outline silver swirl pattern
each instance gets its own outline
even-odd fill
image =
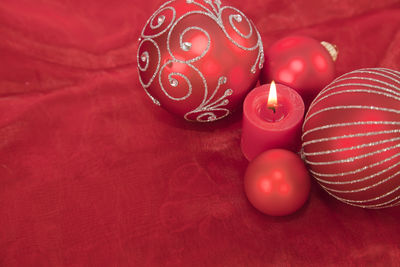
[[[192,94],[192,90],[193,86],[188,77],[181,73],[177,72],[172,72],[168,74],[168,78],[169,86],[173,87],[177,87],[180,83],[178,79],[173,77],[173,76],[177,76],[182,78],[186,83],[188,87],[187,94],[181,97],[175,97],[171,95],[170,94],[166,89],[163,84],[162,79],[162,74],[165,68],[171,63],[181,63],[180,61],[174,60],[170,60],[165,63],[161,68],[159,78],[159,82],[161,89],[167,97],[173,100],[177,101],[181,101],[186,99]],[[198,71],[195,67],[189,64],[186,64],[191,67],[192,67],[194,71]]]
[[[154,38],[159,36],[163,34],[168,31],[176,17],[176,10],[172,7],[166,6],[169,4],[174,1],[169,1],[165,3],[150,17],[142,31],[141,36],[144,38]],[[169,24],[164,26],[166,20],[166,16],[161,13],[167,13],[168,10],[171,14],[172,12],[172,17],[169,23]],[[149,34],[144,33],[148,30],[153,33]],[[155,20],[156,18],[156,23],[158,24],[155,24]],[[150,30],[148,29],[150,26]]]
[[[202,86],[202,98],[200,104],[192,110],[183,115],[186,120],[195,120],[201,122],[207,122],[217,120],[229,115],[230,111],[226,106],[230,103],[229,98],[233,93],[232,89],[227,87],[227,76],[219,77],[215,87],[211,88],[205,76],[194,64],[203,58],[209,52],[212,40],[208,31],[201,25],[186,26],[183,30],[180,25],[183,20],[188,21],[188,16],[199,15],[214,22],[229,41],[237,47],[245,51],[258,51],[254,64],[249,67],[250,75],[255,74],[257,70],[262,68],[264,61],[263,47],[260,35],[252,22],[238,9],[228,6],[223,6],[219,0],[186,0],[184,4],[191,5],[191,10],[182,14],[175,9],[174,0],[165,3],[149,18],[141,33],[137,56],[139,80],[145,91],[155,104],[161,105],[159,101],[149,93],[149,88],[157,85],[168,100],[181,102],[189,99],[193,95],[194,85],[192,80],[195,76]],[[198,55],[194,56],[190,53],[193,49],[194,44],[187,40],[186,35],[197,30],[205,37],[206,45]],[[194,74],[189,76],[176,70],[170,73],[170,64],[184,64],[187,70]],[[228,28],[233,30],[236,35],[245,40],[256,40],[253,44],[246,46],[241,43],[237,42]],[[171,42],[178,30],[180,52],[170,47],[177,45]],[[160,49],[159,40],[165,40],[168,56],[167,58]],[[176,88],[184,86],[185,94],[176,96]],[[142,74],[150,72],[150,79],[143,81]],[[156,55],[148,50],[149,45],[155,47]],[[149,68],[150,62],[157,62],[155,68]],[[246,28],[245,32],[239,30]],[[227,16],[227,20],[222,18]],[[237,26],[242,23],[242,27]],[[154,85],[157,80],[158,84]]]

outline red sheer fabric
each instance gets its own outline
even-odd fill
[[[309,201],[300,211],[290,216],[280,218],[263,215],[251,206],[244,195],[243,176],[248,163],[240,151],[241,111],[221,121],[211,124],[187,123],[151,103],[138,82],[136,58],[137,39],[145,22],[162,2],[158,0],[136,1],[117,0],[113,1],[2,0],[0,7],[0,266],[198,266],[211,265],[240,266],[291,265],[295,266],[352,265],[373,265],[392,266],[400,264],[400,208],[373,211],[352,207],[334,200],[314,183]],[[338,74],[364,67],[384,67],[400,70],[400,4],[398,0],[367,1],[360,0],[320,1],[263,0],[251,1],[231,0],[230,4],[238,8],[254,21],[266,46],[289,34],[302,34],[336,44],[340,50],[337,65]]]

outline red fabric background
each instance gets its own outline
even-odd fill
[[[277,218],[262,215],[249,204],[243,192],[243,176],[247,163],[240,150],[241,112],[214,124],[191,124],[174,117],[151,103],[138,82],[136,63],[137,38],[146,20],[162,3],[158,0],[135,1],[27,0],[1,0],[0,8],[0,266],[130,266],[185,265],[263,266],[267,265],[320,266],[332,264],[344,266],[395,266],[400,264],[400,208],[374,211],[347,206],[331,198],[314,184],[309,201],[298,213],[287,217]],[[338,75],[362,67],[386,67],[400,70],[400,2],[396,0],[367,1],[361,0],[319,1],[265,0],[250,1],[230,0],[230,4],[245,12],[256,24],[266,47],[279,38],[292,33],[304,34],[339,45],[340,53],[337,63]]]

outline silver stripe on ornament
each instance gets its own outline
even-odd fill
[[[381,161],[376,162],[367,166],[357,169],[353,171],[338,173],[334,173],[324,174],[310,170],[310,171],[317,180],[322,182],[326,184],[335,184],[337,185],[352,184],[365,181],[376,176],[370,177],[371,176],[360,178],[355,180],[347,181],[335,181],[325,180],[318,177],[330,177],[345,176],[355,174],[380,165],[385,163],[395,158],[400,156],[400,153],[398,153],[394,155]]]
[[[371,190],[379,186],[392,180],[400,175],[400,171],[390,174],[388,172],[396,169],[400,164],[400,160],[384,169],[378,169],[373,173],[357,179],[349,181],[336,181],[328,180],[325,178],[346,177],[377,167],[400,157],[400,137],[381,138],[381,140],[365,142],[366,143],[342,148],[313,151],[306,151],[308,146],[318,143],[322,144],[341,139],[348,139],[367,136],[374,136],[400,133],[400,88],[394,84],[400,84],[400,72],[393,70],[382,68],[355,70],[339,77],[321,91],[311,105],[303,125],[303,132],[302,137],[303,141],[307,135],[328,129],[332,129],[345,127],[374,125],[391,126],[391,129],[383,129],[376,131],[361,133],[350,133],[339,136],[332,136],[325,138],[320,138],[303,142],[302,148],[302,155],[305,159],[306,163],[312,166],[337,165],[335,164],[349,163],[375,155],[389,151],[394,151],[395,154],[373,163],[358,169],[344,172],[330,173],[323,173],[317,172],[311,169],[310,172],[316,179],[321,186],[332,196],[341,201],[350,205],[366,208],[376,209],[396,206],[400,204],[400,195],[396,195],[400,189],[400,185],[383,194],[364,200],[355,200],[350,198],[352,193],[356,193]],[[337,122],[304,130],[305,124],[324,113],[336,110],[346,110],[359,110],[378,111],[386,113],[398,114],[399,121],[375,121]],[[359,105],[325,106],[321,110],[315,111],[311,110],[322,100],[332,96],[347,93],[353,93],[374,94],[386,97],[399,102],[399,108],[394,108],[380,107],[378,102],[373,106]],[[319,158],[319,156],[383,145],[384,144],[393,144],[374,151],[336,160],[326,161],[314,161],[309,158],[314,157]],[[344,185],[360,183],[377,177],[382,175],[384,177],[370,185],[348,190],[350,189],[331,188],[327,185]],[[358,77],[359,74],[367,74],[372,75],[369,77]],[[352,88],[339,91],[334,90],[349,86]],[[343,196],[349,193],[349,197]],[[341,194],[340,198],[336,193]],[[338,170],[340,170],[340,165],[338,165]],[[386,81],[394,82],[391,84]],[[346,81],[343,85],[342,81]],[[364,84],[363,81],[368,82]]]

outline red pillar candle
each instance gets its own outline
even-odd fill
[[[304,111],[304,104],[300,95],[294,90],[284,85],[276,84],[276,94],[274,90],[275,83],[260,86],[254,89],[246,96],[243,107],[243,123],[241,145],[242,151],[246,158],[250,161],[263,152],[269,149],[278,148],[287,149],[295,152],[299,152],[301,141],[301,126],[303,121]]]

